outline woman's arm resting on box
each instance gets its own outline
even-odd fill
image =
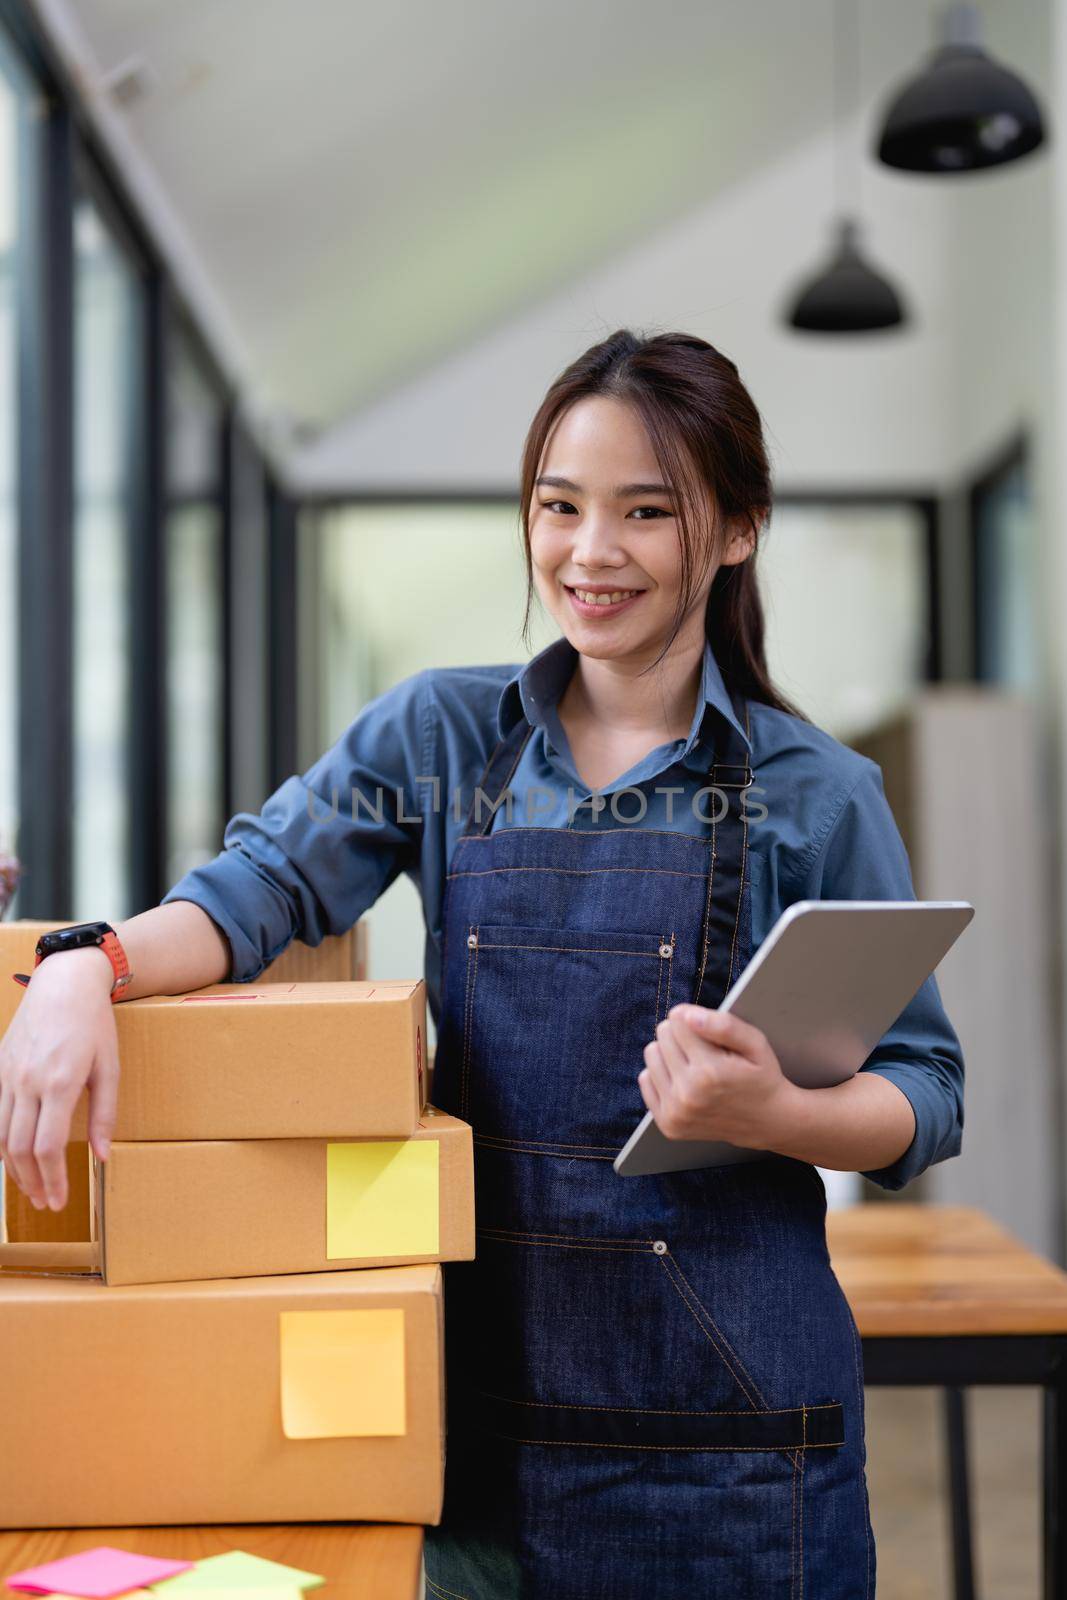
[[[163,905],[180,900],[194,902],[210,915],[226,937],[232,953],[231,981],[252,982],[296,937],[316,946],[327,934],[342,934],[352,927],[402,871],[419,872],[426,793],[415,780],[425,772],[426,733],[431,714],[426,669],[402,680],[365,705],[340,738],[303,775],[292,774],[268,797],[258,813],[239,812],[228,821],[223,837],[223,849],[204,865],[192,868],[164,895]]]
[[[74,1109],[83,1090],[89,1086],[89,1142],[101,1160],[107,1157],[116,1114],[119,1078],[117,1039],[110,992],[114,976],[108,957],[97,948],[52,954],[36,968],[0,1045],[0,1157],[7,1172],[37,1208],[63,1209],[68,1200],[65,1152]],[[182,993],[223,979],[231,961],[228,944],[209,916],[199,907],[186,901],[152,909],[114,925],[134,975],[119,1003],[153,993]]]

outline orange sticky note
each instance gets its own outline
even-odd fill
[[[356,1309],[279,1312],[282,1431],[290,1438],[401,1435],[406,1433],[404,1308]]]

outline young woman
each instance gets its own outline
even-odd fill
[[[855,1079],[817,1092],[790,1084],[762,1032],[714,1009],[784,908],[800,898],[912,898],[910,867],[875,765],[813,726],[767,679],[755,559],[773,493],[758,413],[732,362],[696,336],[618,332],[584,353],[550,388],[526,440],[521,498],[529,586],[562,633],[526,665],[426,669],[378,697],[307,774],[289,777],[256,814],[231,819],[220,856],[176,883],[161,906],[119,926],[140,994],[252,978],[296,935],[312,943],[350,927],[402,870],[420,887],[427,921],[426,978],[438,1039],[432,1100],[474,1125],[478,1257],[445,1270],[448,1439],[444,1519],[426,1533],[427,1594],[450,1600],[646,1600],[694,1595],[736,1600],[871,1600],[876,1564],[866,1487],[861,1351],[855,1323],[827,1257],[822,1167],[858,1170],[892,1190],[961,1148],[963,1063],[931,977]],[[69,1106],[88,1077],[94,1085],[92,1140],[105,1153],[116,1073],[104,957],[95,949],[43,962],[0,1052],[0,1146],[27,1193],[61,1201]],[[648,1107],[669,1137],[719,1137],[761,1154],[741,1164],[642,1178],[618,1178],[612,1159]]]

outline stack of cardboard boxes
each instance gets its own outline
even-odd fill
[[[6,1207],[6,1241],[0,1245],[0,1370],[4,1378],[4,1448],[0,1455],[0,1523],[9,1527],[137,1525],[198,1522],[372,1520],[435,1523],[440,1519],[445,1446],[441,1262],[475,1255],[471,1127],[426,1105],[425,984],[338,977],[315,982],[312,950],[286,953],[305,973],[289,980],[281,964],[254,984],[218,984],[193,993],[123,1002],[115,1010],[121,1069],[118,1116],[108,1161],[78,1160],[86,1135],[84,1094],[71,1133],[72,1218],[87,1199],[80,1238],[33,1226],[66,1215]],[[9,972],[26,969],[42,924],[0,924],[0,1031],[22,997]],[[320,971],[355,970],[352,935],[346,950],[327,940]]]

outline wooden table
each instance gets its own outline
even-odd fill
[[[195,1560],[236,1548],[324,1576],[327,1582],[308,1593],[326,1600],[333,1596],[362,1600],[416,1600],[419,1595],[423,1536],[422,1526],[324,1523],[305,1524],[154,1528],[101,1528],[0,1533],[0,1580],[22,1569],[99,1545],[112,1545],[141,1553]],[[14,1600],[14,1592],[4,1590],[4,1600]]]
[[[828,1211],[827,1234],[833,1268],[851,1305],[862,1339],[866,1385],[928,1385],[943,1388],[950,1478],[950,1506],[956,1600],[972,1600],[975,1594],[966,1447],[965,1388],[976,1385],[1038,1385],[1044,1390],[1043,1600],[1063,1600],[1067,1593],[1067,1425],[1067,1273],[1032,1251],[984,1213],[976,1208],[897,1202],[872,1202]]]

